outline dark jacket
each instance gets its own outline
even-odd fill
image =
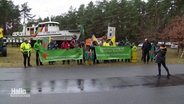
[[[164,49],[160,49],[156,50],[157,56],[156,54],[155,59],[156,63],[165,63],[165,61],[167,50],[165,47]]]
[[[151,43],[148,41],[147,41],[143,43],[142,49],[143,51],[148,52],[150,49],[151,51]]]
[[[119,42],[118,46],[125,46],[125,44],[122,40],[121,42]]]
[[[56,47],[55,43],[51,41],[48,45],[48,49],[50,50],[54,50]]]

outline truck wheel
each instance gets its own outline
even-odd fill
[[[2,52],[2,56],[7,56],[7,48],[5,47],[3,47]]]

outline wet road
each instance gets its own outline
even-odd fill
[[[163,75],[160,80],[155,76],[157,73],[157,65],[126,66],[122,65],[106,65],[84,66],[74,66],[67,66],[57,67],[53,68],[52,66],[46,67],[35,67],[26,69],[20,68],[7,68],[9,69],[1,68],[0,71],[0,104],[184,104],[184,69],[184,65],[168,65],[169,68],[172,75],[169,80],[167,79],[165,70],[162,70]],[[22,88],[26,90],[26,94],[30,94],[30,97],[10,97],[11,89],[13,88],[17,89]]]

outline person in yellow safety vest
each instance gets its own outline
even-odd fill
[[[105,42],[104,40],[103,46],[110,46],[109,41],[107,39]]]
[[[107,47],[110,46],[109,41],[110,40],[106,40],[103,42],[103,46]],[[104,60],[104,63],[108,63],[110,61],[108,60]]]
[[[24,39],[24,42],[21,44],[20,49],[21,53],[22,52],[24,60],[23,65],[24,63],[24,68],[26,68],[26,62],[28,58],[28,67],[32,67],[32,65],[30,63],[31,49],[31,45],[32,44],[28,43],[28,39],[26,39],[28,38]]]
[[[137,47],[133,42],[132,47],[132,52],[136,52],[137,51]]]
[[[0,25],[0,38],[3,38],[3,30]]]
[[[3,46],[3,29],[1,27],[0,25],[0,52]]]
[[[131,62],[137,62],[137,47],[133,42],[132,46],[131,50],[132,50],[131,54],[132,58],[131,56]]]

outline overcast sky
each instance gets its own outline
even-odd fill
[[[72,7],[77,9],[78,11],[78,9],[81,4],[85,4],[86,5],[91,1],[93,1],[95,3],[97,1],[103,1],[101,0],[11,0],[13,1],[15,5],[20,5],[26,2],[28,2],[28,5],[31,9],[32,7],[31,14],[37,15],[36,16],[35,20],[36,19],[40,17],[43,18],[50,16],[53,16],[60,15],[64,13],[68,13],[67,12],[69,9],[71,5]]]

